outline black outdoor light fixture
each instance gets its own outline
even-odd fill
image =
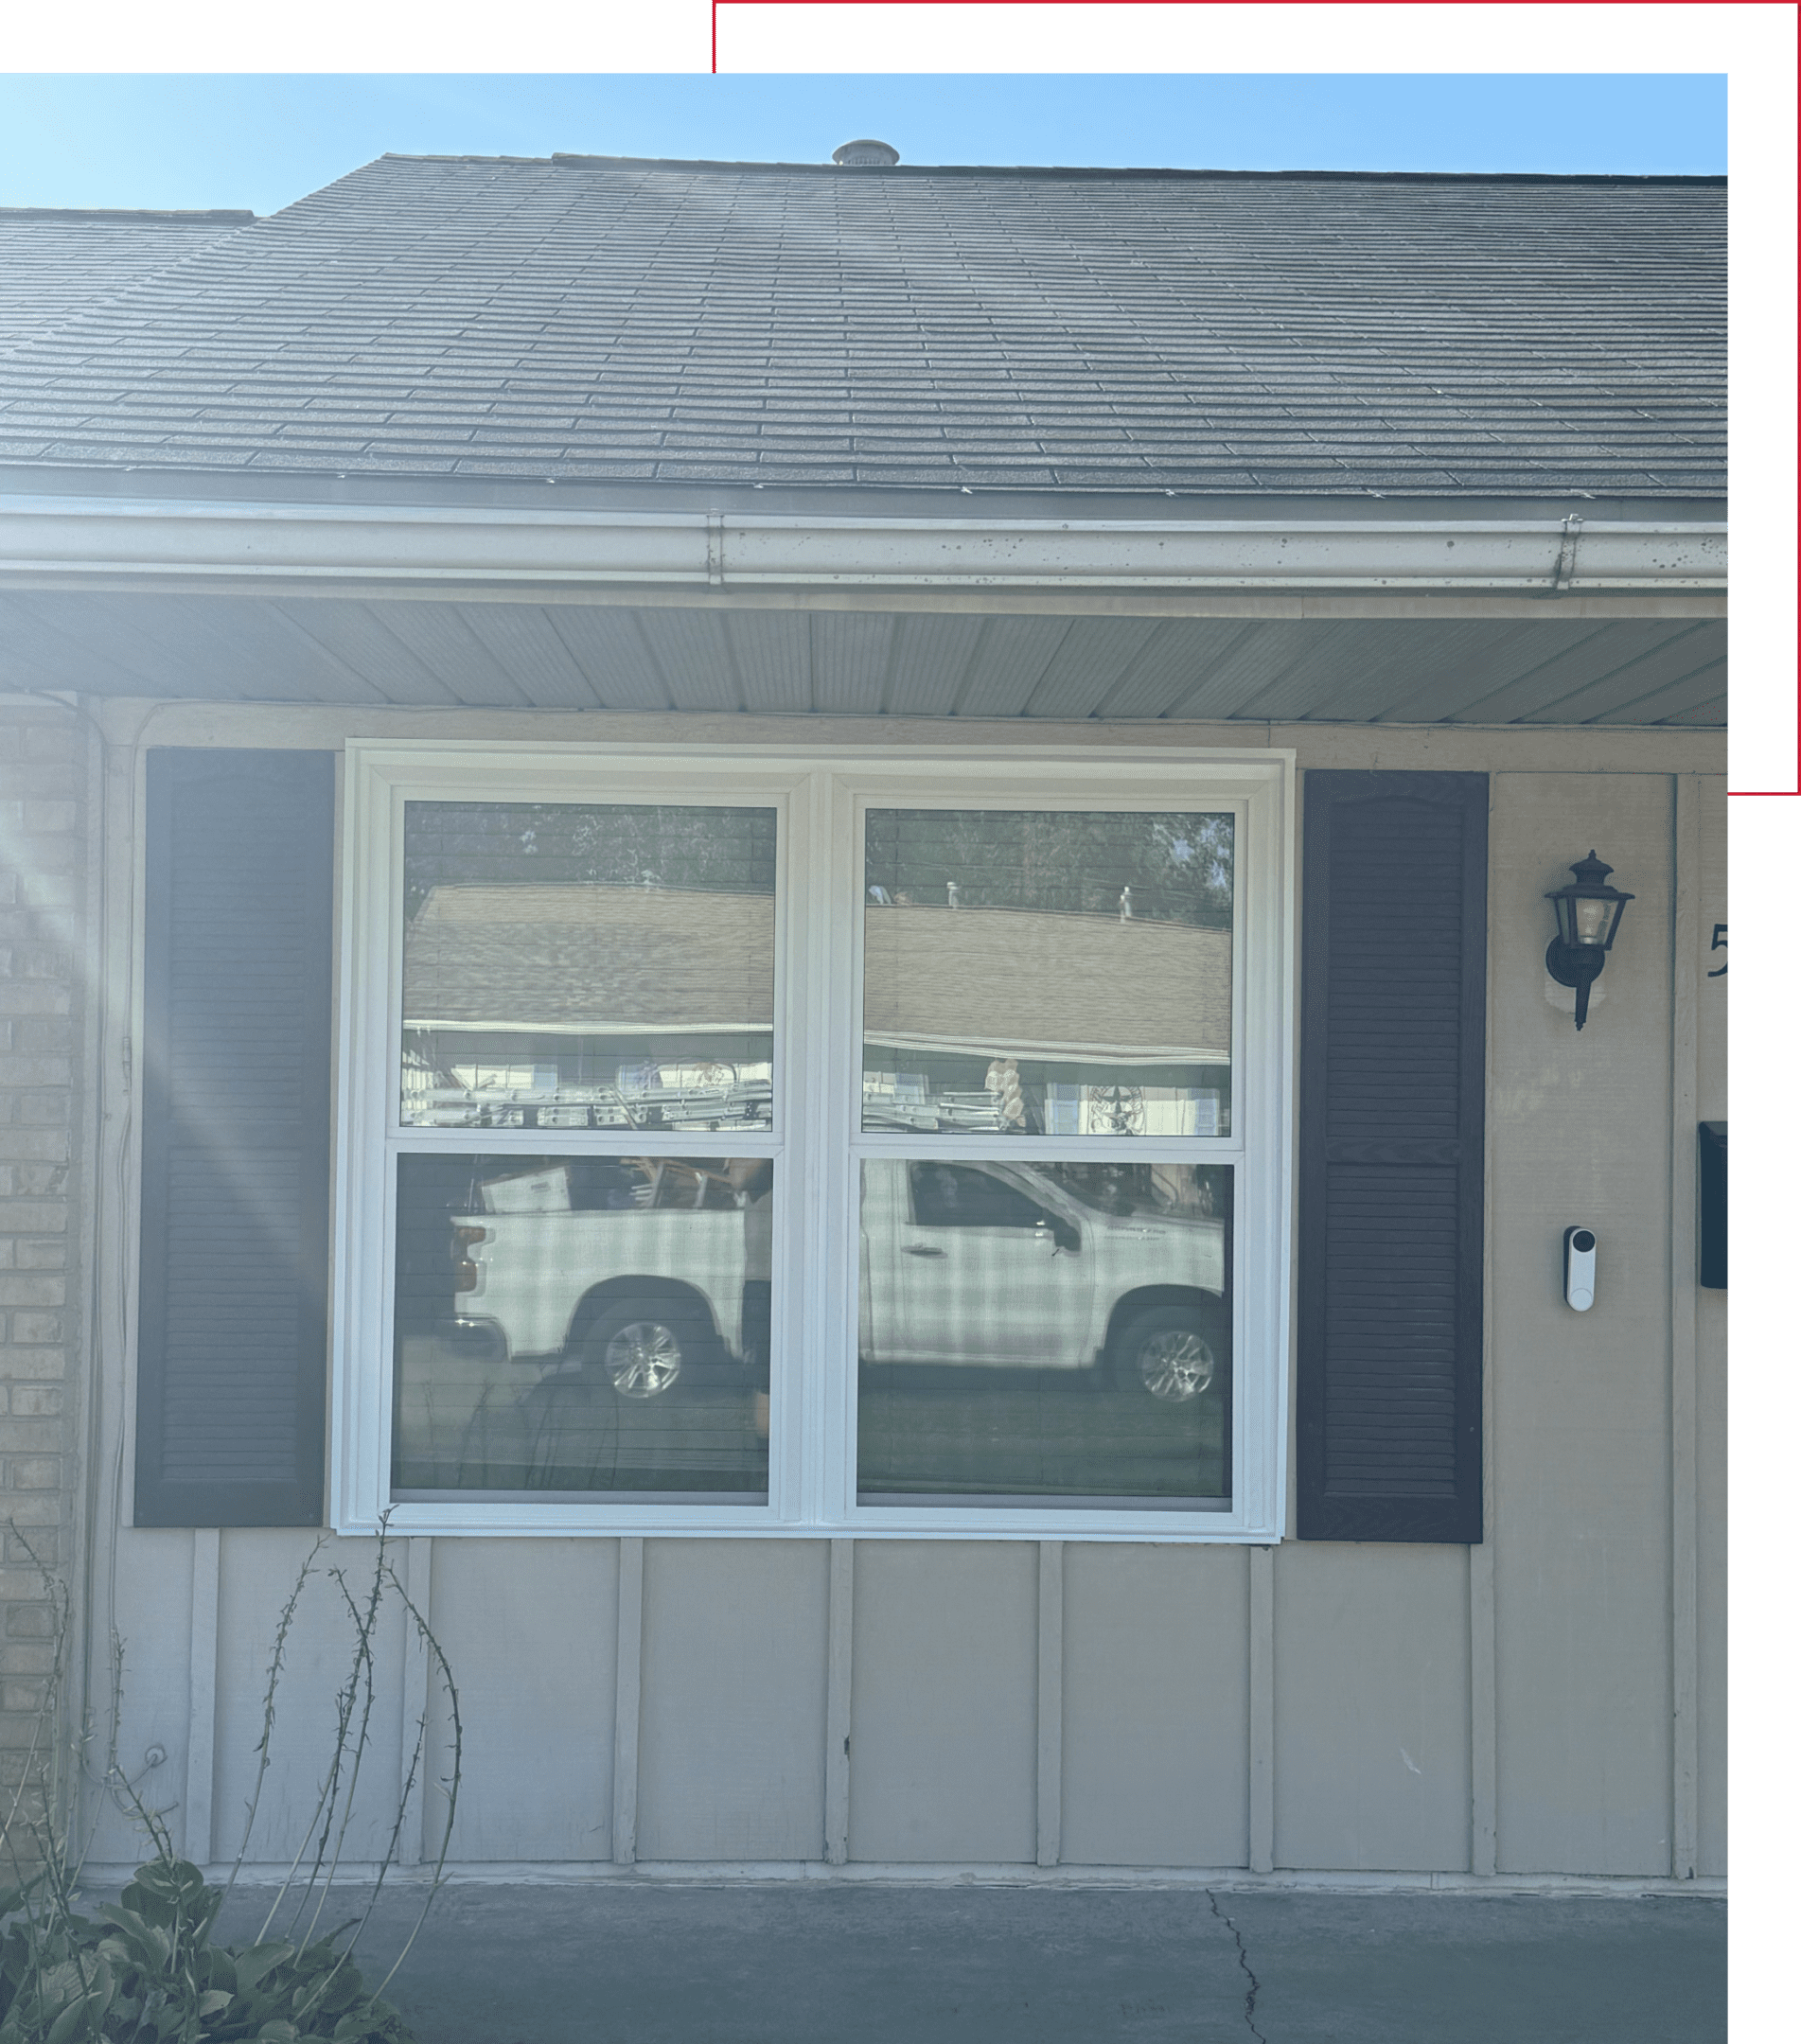
[[[1614,870],[1592,853],[1571,866],[1576,880],[1545,895],[1555,906],[1559,931],[1545,954],[1547,972],[1555,982],[1576,990],[1575,1021],[1580,1031],[1587,1019],[1590,988],[1603,970],[1606,953],[1612,948],[1625,905],[1635,897],[1607,885],[1607,877]]]

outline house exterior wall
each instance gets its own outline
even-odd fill
[[[1723,789],[1717,739],[1695,733],[1096,725],[957,729],[970,744],[1296,745],[1301,766],[1480,769],[1491,773],[1487,1542],[1478,1547],[1285,1542],[1272,1548],[966,1541],[426,1539],[397,1542],[396,1562],[457,1671],[467,1745],[453,1859],[473,1865],[1186,1868],[1342,1876],[1669,1877],[1693,1830],[1701,1874],[1723,1873],[1722,1295],[1686,1294],[1698,1329],[1687,1380],[1671,1327],[1688,1247],[1672,1190],[1694,1163],[1685,1101],[1723,1116],[1723,982],[1673,952],[1723,920]],[[128,1424],[129,1349],[110,1322],[99,1330],[105,1399],[84,1480],[97,1505],[93,1627],[115,1611],[127,1651],[119,1752],[196,1859],[233,1857],[251,1796],[276,1615],[315,1538],[307,1532],[136,1530],[110,1484]],[[351,1641],[330,1595],[308,1592],[291,1632],[250,1859],[286,1859],[309,1816]],[[397,727],[436,736],[523,735],[521,718],[168,704],[155,714],[154,743],[321,746]],[[1542,967],[1551,917],[1541,896],[1593,842],[1636,896],[1582,1035]],[[380,1857],[419,1715],[429,1716],[426,1773],[449,1773],[446,1722],[398,1630],[385,1650],[358,1850]],[[119,959],[135,878],[132,738],[145,706],[112,705],[107,808],[88,838],[108,877],[107,956]],[[944,742],[944,725],[691,719],[697,739]],[[1602,1239],[1601,1303],[1580,1322],[1561,1304],[1561,1232],[1581,1222]],[[94,1204],[102,1285],[121,1270],[136,1223],[129,1191]],[[673,719],[543,719],[550,736],[668,738]],[[327,1539],[313,1564],[366,1578],[374,1542]],[[431,1856],[441,1806],[435,1792],[401,1830],[403,1857]],[[132,1826],[103,1807],[96,1859],[130,1860]],[[122,1074],[130,1015],[115,1001],[99,1068]]]

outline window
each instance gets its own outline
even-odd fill
[[[937,751],[891,758],[368,745],[351,747],[343,979],[334,1524],[363,1531],[389,1510],[397,1531],[801,1532],[1268,1538],[1279,1529],[1285,1328],[1285,758],[1109,751],[983,761]]]

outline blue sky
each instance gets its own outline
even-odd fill
[[[268,213],[384,151],[541,155],[556,151],[818,162],[845,138],[872,133],[894,143],[908,162],[1591,172],[1718,172],[1725,170],[1726,80],[1721,75],[803,76],[16,75],[0,78],[0,204],[51,206],[249,207]]]

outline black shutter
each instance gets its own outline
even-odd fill
[[[335,757],[315,751],[152,749],[148,759],[143,1183],[139,1301],[135,1523],[141,1525],[317,1525],[323,1503]]]
[[[1480,774],[1314,771],[1305,777],[1301,990],[1298,1531],[1302,1539],[1473,1542],[1481,1541],[1481,1378],[1487,777]]]

